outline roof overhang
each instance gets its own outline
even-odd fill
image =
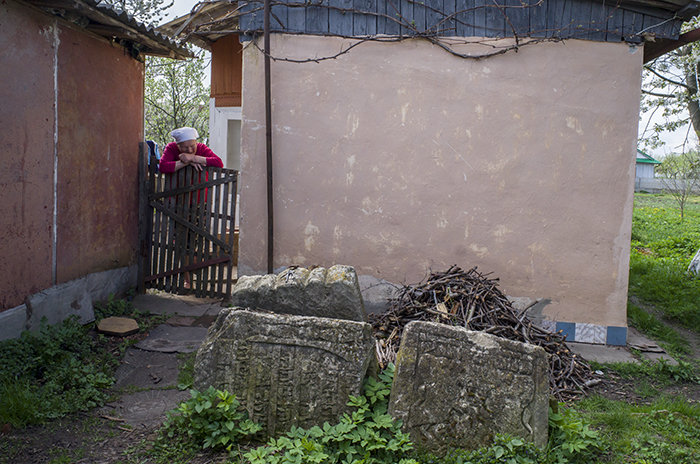
[[[210,49],[211,44],[225,35],[245,33],[240,28],[239,16],[239,1],[233,0],[209,0],[198,3],[189,14],[173,20],[159,27],[158,31],[184,42],[189,42],[206,49]],[[653,10],[660,10],[673,14],[674,18],[686,21],[700,14],[700,0],[617,0],[617,5],[631,7],[642,12]],[[680,35],[677,39],[663,39],[656,37],[648,37],[645,43],[644,63],[684,45],[700,40],[700,29]],[[254,2],[262,4],[261,0]],[[250,2],[240,2],[243,5]]]
[[[192,58],[193,54],[185,48],[174,42],[167,36],[162,34],[149,25],[145,25],[137,21],[130,15],[109,5],[104,5],[94,0],[23,0],[23,1],[48,13],[71,22],[84,29],[104,38],[118,42],[127,47],[134,57],[141,54],[181,59]]]
[[[694,29],[679,36],[677,40],[662,39],[652,42],[646,42],[644,50],[644,62],[645,64],[663,55],[679,48],[683,46],[700,40],[700,29]]]
[[[682,34],[676,39],[657,39],[653,41],[646,41],[644,49],[644,64],[685,45],[700,40],[700,29],[696,29]],[[700,13],[700,1],[696,0],[675,0],[674,5],[678,8],[675,10],[669,8],[669,11],[674,11],[676,16],[686,22]],[[650,0],[650,3],[656,3],[656,0]]]
[[[211,51],[211,44],[222,37],[232,34],[240,34],[238,1],[232,0],[216,0],[197,3],[189,14],[182,16],[160,26],[156,30],[181,42],[188,42]]]

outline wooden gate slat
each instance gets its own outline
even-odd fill
[[[169,210],[164,206],[158,203],[152,202],[150,206],[162,213],[165,217],[170,219],[198,234],[202,235],[211,241],[215,243],[230,252],[230,248],[227,244],[203,229],[194,225],[186,220],[183,216],[176,214]]]
[[[207,229],[209,223],[207,214],[210,209],[211,194],[214,189],[208,191],[197,193],[198,202],[197,203],[197,211],[198,223]],[[195,236],[196,245],[193,251],[196,257],[195,262],[203,262],[208,260],[210,256],[207,250],[209,246],[209,241],[205,239],[202,235],[198,234]],[[208,286],[208,273],[209,267],[204,267],[197,270],[197,280],[195,288],[195,296],[202,297]],[[201,181],[202,174],[200,172],[199,177]]]
[[[219,232],[219,236],[225,239],[225,234],[227,233],[226,226],[229,223],[227,217],[228,211],[226,207],[226,202],[228,183],[222,185],[215,200],[215,210],[218,214],[214,220],[216,227]],[[224,294],[224,284],[223,280],[224,274],[224,264],[221,264],[214,269],[216,277],[216,294]],[[224,247],[218,247],[216,251],[217,255],[220,256],[224,253],[232,253],[232,248]]]
[[[227,262],[231,260],[229,256],[223,257],[210,259],[206,261],[195,263],[182,267],[163,272],[163,273],[146,277],[146,282],[166,278],[164,277],[174,276],[181,273],[192,271],[205,267]]]
[[[233,213],[231,212],[235,210],[235,198],[236,190],[234,189],[229,190],[230,186],[238,184],[230,184],[228,183],[223,185],[223,193],[222,202],[223,212],[227,213],[226,223],[229,224],[228,231],[229,243],[227,244],[230,250],[231,256],[233,255],[233,248],[231,240],[235,232],[235,218]],[[231,285],[232,271],[232,261],[229,262],[225,269],[223,263],[219,267],[219,280],[222,291],[225,287],[226,294],[230,295],[232,290]],[[233,195],[233,202],[229,201],[230,195]],[[224,283],[224,273],[226,271],[226,280]],[[231,208],[231,202],[234,205]]]

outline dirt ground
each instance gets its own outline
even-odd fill
[[[43,426],[12,429],[8,424],[0,429],[0,464],[79,463],[99,464],[128,463],[152,463],[156,461],[147,454],[158,436],[159,424],[144,424],[130,425],[121,420],[106,414],[103,408],[66,417]],[[691,402],[700,402],[700,385],[692,383],[677,384],[670,386],[651,381],[628,380],[613,374],[606,374],[603,382],[589,392],[614,400],[621,400],[634,403],[649,403],[663,394],[682,395]],[[227,453],[214,454],[202,451],[189,461],[194,464],[209,464],[226,462]],[[688,340],[693,351],[693,359],[700,359],[700,336],[681,327],[674,327]]]

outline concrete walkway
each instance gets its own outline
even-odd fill
[[[189,390],[181,391],[177,388],[179,370],[183,361],[181,354],[195,352],[207,335],[208,328],[214,321],[222,308],[220,299],[200,299],[190,295],[180,296],[151,290],[147,294],[135,296],[131,303],[140,311],[171,316],[165,322],[151,331],[146,338],[127,350],[121,365],[116,371],[114,388],[126,392],[120,398],[107,404],[98,411],[99,415],[126,423],[135,429],[154,429],[159,427],[166,418],[166,413],[174,408],[181,402],[190,398]]]
[[[597,345],[572,342],[567,344],[574,353],[589,361],[595,361],[601,363],[614,363],[639,362],[632,352],[633,349],[640,353],[642,357],[651,361],[666,360],[669,364],[678,365],[677,361],[667,354],[655,343],[643,335],[633,328],[628,328],[628,336],[627,345],[623,347],[607,345]]]

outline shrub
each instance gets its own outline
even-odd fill
[[[240,404],[235,395],[209,387],[203,394],[195,390],[190,390],[192,398],[180,404],[175,410],[168,412],[167,419],[164,423],[164,433],[170,438],[183,438],[203,448],[222,449],[230,450],[233,445],[243,438],[254,434],[261,430],[261,426],[250,421],[247,417],[247,412],[241,412]]]
[[[547,449],[547,462],[554,464],[573,464],[594,462],[602,447],[598,431],[591,430],[589,425],[572,410],[565,408],[561,404],[554,410],[550,407],[549,418],[549,439]]]

